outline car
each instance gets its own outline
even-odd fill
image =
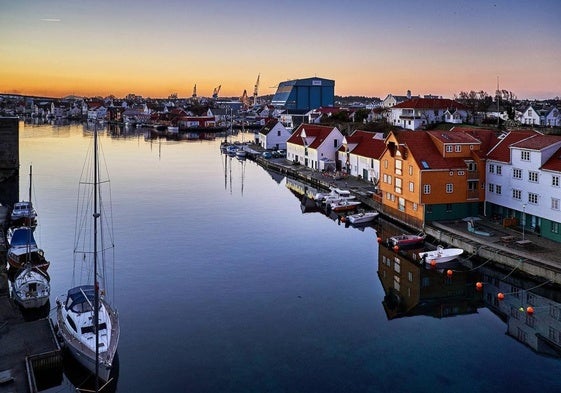
[[[269,151],[264,151],[262,154],[263,157],[267,159],[268,159],[272,158],[272,153]]]

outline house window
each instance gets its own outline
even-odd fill
[[[431,192],[431,186],[430,184],[427,184],[423,185],[423,193],[426,194],[430,194]]]
[[[513,178],[516,179],[522,179],[522,170],[517,168],[514,168],[513,171]]]
[[[405,199],[401,197],[399,197],[398,200],[398,209],[401,211],[405,211]]]
[[[407,273],[408,279],[409,282],[413,282],[413,273],[410,271]]]
[[[495,192],[496,194],[501,195],[502,193],[502,186],[500,185],[496,185]]]
[[[336,139],[334,139],[334,148],[337,148],[338,146],[338,140]]]
[[[388,167],[388,161],[386,158],[384,161],[384,168],[387,169]]]
[[[400,160],[395,160],[395,173],[398,175],[402,175],[402,161]]]
[[[496,173],[497,175],[501,175],[502,173],[502,167],[501,165],[497,165],[496,168]]]
[[[452,183],[448,183],[447,185],[446,183],[446,193],[453,193],[453,185]]]
[[[467,170],[470,171],[476,171],[477,169],[476,164],[473,162],[468,162],[467,165]]]
[[[458,172],[458,176],[464,176],[465,174],[465,172],[460,170]]]
[[[494,184],[490,183],[488,185],[488,191],[492,193],[494,192]]]
[[[495,166],[494,164],[490,164],[489,167],[489,173],[495,173]]]
[[[455,152],[461,152],[461,145],[456,145],[455,148]]]
[[[552,186],[557,187],[559,187],[560,183],[560,177],[558,176],[552,176]]]
[[[409,182],[409,190],[410,192],[414,192],[414,182]]]
[[[515,189],[514,190],[513,188],[512,193],[513,191],[512,196],[514,199],[521,200],[521,190]]]
[[[559,223],[555,222],[551,222],[551,232],[555,234],[558,234],[559,232]]]
[[[277,136],[279,136],[280,138],[281,134],[281,131],[279,131],[281,130],[277,131]]]
[[[412,176],[413,174],[413,166],[411,165],[409,165],[409,175]]]
[[[402,179],[396,177],[395,182],[395,192],[398,194],[402,194]]]
[[[532,204],[537,204],[538,202],[538,194],[534,193],[528,193],[528,202]]]
[[[448,152],[453,152],[453,146],[451,145],[445,145],[445,151]]]
[[[560,208],[560,199],[556,198],[551,198],[551,209],[555,210],[559,210]]]
[[[530,152],[528,151],[521,151],[521,160],[525,161],[529,161],[530,159]]]
[[[538,172],[532,171],[531,170],[528,174],[528,180],[531,182],[538,182]]]
[[[417,203],[413,203],[413,210],[416,211],[417,211],[418,207],[418,204]]]

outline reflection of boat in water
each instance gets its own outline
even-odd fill
[[[465,251],[460,248],[445,248],[439,245],[436,250],[423,252],[419,253],[419,257],[423,258],[423,261],[432,263],[433,260],[437,264],[448,262],[455,259],[461,255]]]

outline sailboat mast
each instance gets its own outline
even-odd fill
[[[97,125],[94,128],[94,153],[93,157],[94,161],[93,165],[94,169],[93,194],[93,230],[94,234],[93,253],[94,299],[94,306],[95,334],[95,390],[97,393],[99,386],[98,387],[99,366],[99,289],[97,277],[97,248],[98,244],[97,235],[98,219],[100,215],[98,209],[98,165],[98,144]]]

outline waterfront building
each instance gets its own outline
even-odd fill
[[[316,170],[335,170],[336,164],[337,152],[342,143],[343,135],[337,127],[308,124],[301,124],[294,132],[287,141],[287,159],[294,162]]]
[[[515,218],[518,225],[527,230],[536,232],[549,239],[561,242],[560,224],[561,216],[561,136],[555,135],[545,135],[533,130],[511,131],[489,152],[486,165],[487,178],[486,205],[487,215],[493,215],[503,218]]]
[[[261,147],[265,149],[274,149],[276,150],[283,149],[283,150],[287,148],[287,141],[291,135],[291,131],[284,127],[282,123],[277,119],[270,119],[263,128],[261,128],[258,134],[258,142]]]
[[[454,100],[438,98],[414,98],[391,107],[388,120],[389,124],[411,130],[417,130],[429,125],[443,122],[457,124],[465,123],[468,116],[468,107]]]
[[[308,111],[314,108],[325,106],[334,106],[334,95],[335,80],[314,77],[313,78],[299,79],[282,82],[278,85],[277,90],[272,99],[271,104],[278,108],[283,108],[290,111],[295,110],[303,110]]]
[[[482,207],[485,196],[485,157],[490,148],[495,145],[498,139],[494,130],[456,127],[449,131],[406,131],[390,132],[385,141],[386,147],[380,158],[380,167],[381,177],[379,185],[385,212],[421,229],[427,221],[459,219],[469,216],[475,216],[482,212]]]
[[[19,201],[19,117],[0,117],[0,151],[0,178],[4,180],[0,184],[0,205],[10,206]]]
[[[380,157],[386,146],[384,141],[383,134],[357,130],[349,136],[344,136],[341,147],[338,152],[338,161],[340,168],[350,175],[362,178],[364,180],[377,184],[380,177]]]
[[[390,108],[398,104],[406,101],[411,99],[412,98],[410,89],[408,90],[406,95],[398,95],[388,94],[386,97],[382,102],[382,108]]]

